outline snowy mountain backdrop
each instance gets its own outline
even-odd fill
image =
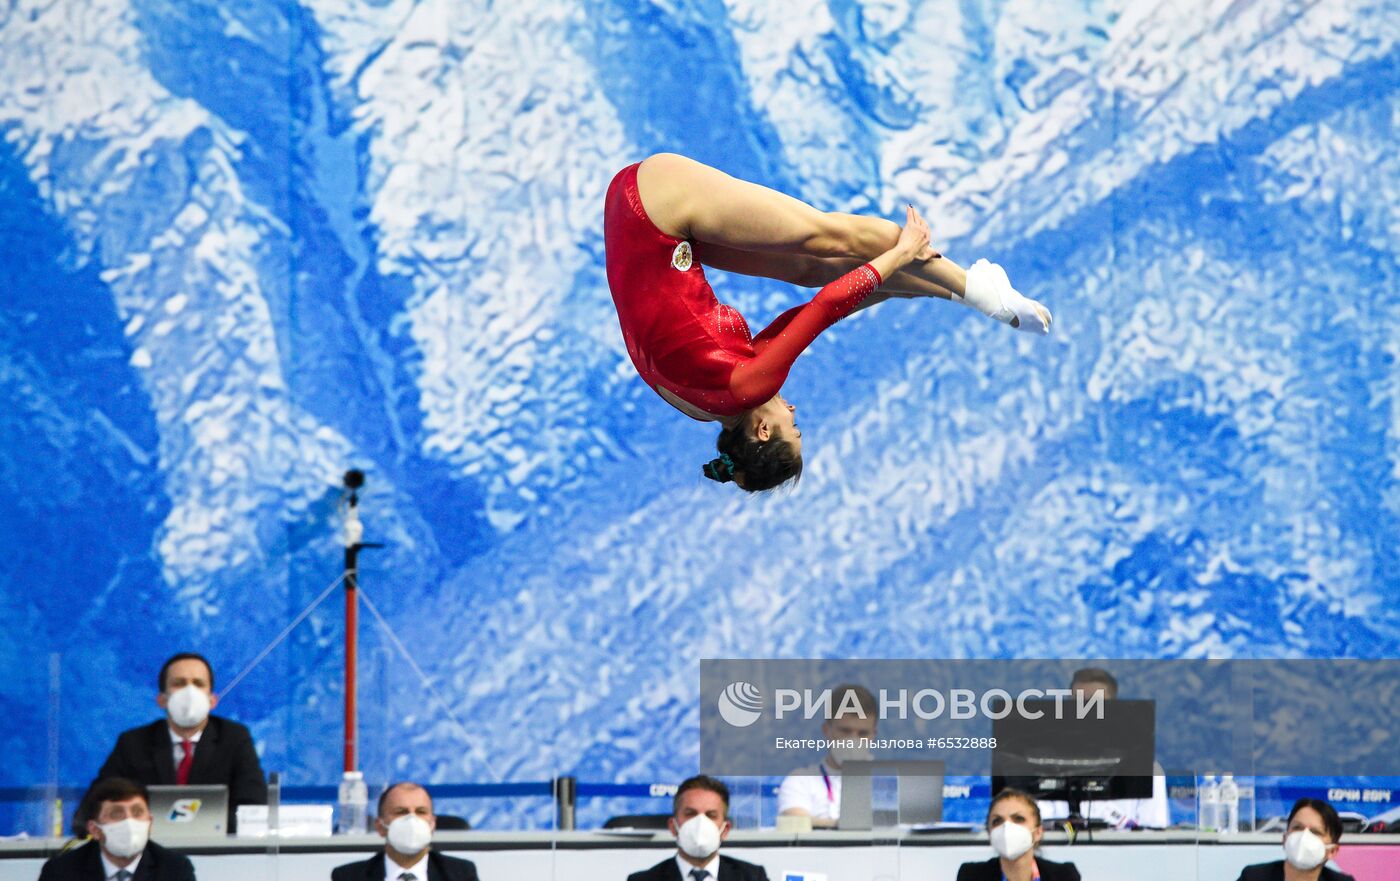
[[[425,683],[370,614],[363,617],[362,762],[371,781],[675,780],[695,770],[700,657],[1394,657],[1400,654],[1400,5],[1390,0],[1055,0],[585,0],[239,0],[17,0],[0,6],[0,495],[0,786],[87,782],[121,730],[155,717],[155,670],[168,654],[193,647],[211,656],[222,689],[340,574],[341,472],[363,468],[365,540],[363,589],[429,681]],[[1056,313],[1053,336],[1036,340],[939,301],[891,302],[836,326],[796,364],[786,391],[801,410],[808,470],[796,491],[758,500],[699,478],[714,432],[679,415],[640,382],[625,355],[603,272],[602,195],[617,169],[661,149],[684,153],[830,209],[898,216],[905,201],[922,206],[944,251],[966,265],[985,255]],[[334,783],[340,765],[341,600],[336,592],[225,696],[220,710],[251,726],[267,766],[295,784]],[[758,326],[810,292],[712,272],[717,292]],[[546,824],[545,802],[472,806],[477,825]]]

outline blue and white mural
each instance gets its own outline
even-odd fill
[[[366,470],[365,532],[364,589],[431,682],[426,686],[370,617],[364,622],[363,761],[371,779],[673,781],[695,770],[699,657],[1376,657],[1400,655],[1400,149],[1400,6],[1392,2],[1037,0],[687,0],[567,3],[550,0],[17,0],[0,6],[0,708],[1,787],[40,783],[51,774],[46,731],[58,733],[58,780],[86,783],[121,730],[154,717],[155,670],[172,651],[203,649],[225,685],[339,574],[340,473]],[[602,269],[603,190],[617,168],[657,150],[678,151],[832,209],[896,216],[904,201],[923,207],[945,252],[966,265],[985,255],[1055,311],[1055,333],[1037,340],[938,301],[890,302],[833,328],[796,365],[786,391],[802,412],[808,471],[797,491],[757,500],[699,478],[714,432],[677,414],[637,379],[623,349]],[[222,710],[252,726],[266,765],[296,784],[333,783],[340,768],[341,616],[338,596],[318,609],[226,696]],[[717,291],[758,325],[809,293],[782,284],[713,274]],[[472,814],[485,825],[542,822],[548,807],[500,806]]]

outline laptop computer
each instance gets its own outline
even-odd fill
[[[941,821],[945,764],[940,761],[913,760],[844,761],[842,771],[842,787],[838,828],[844,830],[867,830],[898,825],[915,826],[931,825]]]
[[[148,787],[150,811],[153,819],[151,837],[161,843],[197,838],[226,835],[229,797],[227,785],[197,785],[177,786],[155,785]]]

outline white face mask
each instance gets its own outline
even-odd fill
[[[150,822],[128,818],[120,821],[99,825],[103,836],[103,847],[112,855],[121,858],[129,858],[141,853],[145,848],[149,838]]]
[[[721,841],[721,829],[705,815],[699,814],[682,825],[678,831],[678,843],[681,850],[695,859],[707,859],[719,849]]]
[[[1287,835],[1284,844],[1284,850],[1287,862],[1299,870],[1308,871],[1318,867],[1326,860],[1326,844],[1322,839],[1310,830],[1298,830]]]
[[[990,834],[991,844],[999,856],[1010,861],[1014,861],[1030,850],[1033,844],[1033,838],[1031,832],[1024,826],[1011,822],[1005,822],[992,830]]]
[[[427,848],[431,840],[432,830],[426,821],[415,815],[399,816],[387,826],[387,836],[389,844],[398,852],[405,855],[414,855]]]
[[[167,698],[167,710],[171,721],[176,725],[183,728],[191,728],[202,724],[208,717],[211,707],[210,696],[202,689],[193,685],[188,685],[176,691]]]

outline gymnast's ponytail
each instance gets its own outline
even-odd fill
[[[734,480],[735,465],[729,454],[722,454],[721,456],[710,461],[702,467],[702,471],[706,477],[717,482],[730,482]]]
[[[744,425],[722,429],[717,441],[717,448],[721,455],[702,465],[702,472],[708,479],[723,483],[732,481],[747,492],[757,492],[770,490],[790,481],[796,482],[800,477],[803,465],[801,456],[785,438],[773,437],[766,441],[760,441],[748,433]]]

